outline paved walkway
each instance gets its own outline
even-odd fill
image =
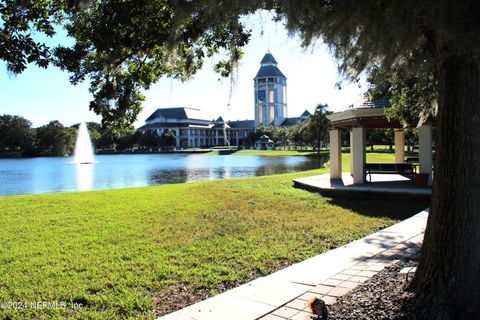
[[[260,278],[236,288],[165,316],[158,318],[162,320],[255,320],[310,319],[311,314],[307,310],[306,301],[313,296],[321,297],[328,304],[334,303],[336,299],[367,280],[387,266],[395,263],[398,259],[412,256],[419,253],[428,214],[428,209],[408,219],[356,241],[293,265],[268,276]]]

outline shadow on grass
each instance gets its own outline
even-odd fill
[[[219,155],[230,155],[235,153],[239,151],[237,150],[214,150],[212,151],[217,151]]]
[[[430,206],[430,200],[402,200],[380,199],[362,199],[354,198],[350,199],[346,198],[330,198],[327,203],[351,210],[362,215],[373,217],[387,217],[393,219],[402,220],[410,217]]]
[[[329,154],[330,156],[329,150],[321,150],[320,152],[316,151],[312,151],[315,153],[311,153],[305,156],[316,158],[327,158],[328,161],[329,157]],[[311,150],[310,152],[312,152]]]

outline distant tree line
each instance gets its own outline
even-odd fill
[[[73,154],[76,137],[76,131],[79,125],[65,126],[58,120],[54,120],[42,126],[33,129],[31,121],[17,115],[0,115],[0,156],[4,157],[35,156],[67,156]],[[328,146],[330,122],[327,118],[330,113],[327,105],[318,104],[314,113],[306,122],[287,127],[260,126],[246,139],[246,145],[252,146],[263,135],[267,135],[276,143],[277,147],[286,149],[290,146],[296,149],[310,147],[318,151]],[[129,151],[149,151],[155,149],[175,146],[175,132],[168,131],[160,136],[153,133],[143,133],[131,127],[119,129],[115,128],[103,128],[101,124],[94,122],[88,122],[87,125],[94,148],[98,152]],[[367,130],[366,143],[374,151],[374,145],[389,145],[391,150],[394,143],[394,134],[393,129],[384,130],[380,129]],[[406,143],[411,149],[417,142],[416,130],[407,130]],[[349,138],[348,131],[344,131],[342,140],[348,145]]]
[[[270,126],[266,127],[262,126],[258,127],[255,132],[250,135],[247,139],[247,144],[251,145],[263,135],[269,136],[275,143],[281,147],[286,148],[291,145],[295,148],[310,146],[319,151],[322,148],[327,146],[329,142],[329,136],[330,122],[327,118],[327,115],[331,114],[332,112],[328,110],[328,105],[324,104],[318,104],[313,115],[311,115],[307,121],[303,123],[298,123],[289,127],[278,127]]]
[[[311,147],[319,152],[323,148],[328,147],[329,141],[329,132],[331,124],[327,116],[333,113],[328,110],[328,105],[324,104],[318,104],[313,115],[311,115],[307,122],[288,127],[275,127],[271,126],[267,127],[261,126],[257,128],[255,132],[248,137],[247,144],[252,145],[264,134],[268,136],[279,146],[285,148],[292,145],[296,149],[298,148]],[[372,152],[375,150],[375,146],[381,145],[385,146],[389,146],[389,150],[393,152],[394,138],[394,129],[368,129],[366,132],[366,144]],[[405,143],[409,152],[418,144],[418,134],[416,128],[405,128]],[[350,146],[350,138],[348,130],[343,130],[342,136],[343,146]]]
[[[52,155],[52,156],[65,155],[72,152],[76,134],[75,128],[63,126],[58,120],[52,121],[46,125],[36,128],[32,128],[32,123],[28,120],[20,116],[10,115],[2,115],[0,118],[0,154],[4,156],[23,156]]]
[[[78,124],[71,126],[64,126],[59,120],[54,120],[45,125],[35,128],[32,127],[32,122],[20,116],[12,115],[0,115],[0,156],[5,157],[15,157],[24,156],[28,157],[37,156],[67,156],[72,154],[74,149]],[[122,129],[108,128],[104,128],[98,123],[88,121],[87,125],[93,145],[97,151],[102,150],[128,150],[150,148],[156,148],[174,145],[175,139],[172,133],[168,133],[161,136],[149,134],[143,134],[132,127]]]

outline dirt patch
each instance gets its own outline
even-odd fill
[[[418,261],[412,260],[406,260],[400,261],[378,273],[371,279],[339,299],[337,303],[330,308],[329,320],[338,320],[353,319],[357,320],[390,319],[394,319],[398,320],[405,319],[411,319],[411,316],[405,312],[405,303],[413,296],[412,292],[406,290],[413,277],[413,273],[403,274],[399,272],[406,267],[415,267]]]
[[[160,292],[150,293],[154,301],[155,311],[154,313],[156,317],[164,315],[183,308],[205,299],[210,296],[210,292],[206,289],[190,289],[185,286],[178,286],[180,287],[168,289]]]
[[[213,296],[213,293],[221,293],[253,280],[259,277],[265,276],[272,273],[287,267],[295,262],[282,259],[278,259],[264,263],[266,266],[265,270],[252,269],[248,279],[243,282],[226,284],[211,290],[204,288],[191,288],[186,285],[182,285],[157,292],[151,292],[150,294],[153,298],[155,310],[154,311],[154,316],[157,317],[168,314],[189,306]]]

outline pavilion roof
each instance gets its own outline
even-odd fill
[[[384,112],[385,108],[370,107],[372,108],[356,108],[350,109],[340,112],[335,113],[327,116],[327,117],[331,122],[333,128],[348,128],[355,127],[378,128],[400,128],[404,127],[399,122],[394,120],[390,121],[386,117]]]
[[[385,109],[390,107],[389,99],[380,99],[378,100],[370,100],[354,106],[346,110],[329,115],[327,117],[332,123],[332,128],[348,128],[355,127],[378,128],[402,128],[403,126],[400,122],[393,120],[390,121],[385,115]]]

